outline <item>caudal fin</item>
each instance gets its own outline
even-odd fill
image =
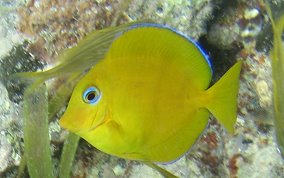
[[[239,86],[239,76],[241,68],[242,62],[243,61],[238,61],[236,64],[227,71],[221,79],[210,88],[206,91],[210,99],[206,106],[208,109],[217,119],[227,130],[227,131],[231,133],[234,131],[234,127],[233,127],[236,121],[237,115],[237,98]]]

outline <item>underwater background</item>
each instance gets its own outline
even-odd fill
[[[248,178],[255,177],[284,178],[284,163],[277,146],[275,135],[275,127],[283,131],[284,125],[275,125],[273,121],[273,97],[271,59],[269,54],[273,44],[273,32],[265,4],[262,0],[142,0],[51,0],[47,1],[39,0],[10,0],[0,0],[0,177],[37,177],[29,175],[39,175],[38,171],[48,172],[45,177],[54,177],[68,175],[75,178],[100,177],[110,178],[115,177],[162,177],[157,171],[139,162],[126,160],[105,154],[97,150],[82,139],[78,142],[78,138],[70,138],[67,131],[61,129],[58,123],[58,119],[64,111],[65,107],[60,107],[56,113],[48,115],[46,103],[39,102],[38,106],[29,109],[31,113],[40,117],[37,122],[42,123],[41,118],[51,118],[48,124],[36,125],[35,132],[24,121],[25,112],[30,108],[24,110],[23,92],[28,83],[12,83],[9,78],[13,73],[27,71],[36,71],[50,68],[59,63],[57,56],[65,49],[73,47],[91,31],[105,28],[139,20],[148,20],[173,27],[199,42],[208,53],[212,61],[214,73],[213,84],[238,60],[243,60],[238,101],[238,115],[234,135],[228,134],[222,126],[212,117],[208,127],[187,154],[177,161],[173,163],[160,166],[180,177],[213,177]],[[27,159],[24,153],[28,146],[23,142],[25,137],[36,141],[29,146],[31,153],[47,156],[45,162],[38,161],[27,169]],[[47,88],[49,95],[41,97],[52,102],[58,92],[62,92],[61,84],[65,79],[47,81]],[[284,0],[271,0],[269,2],[273,17],[278,20],[284,12]],[[63,149],[71,159],[62,164],[62,154]],[[74,143],[70,142],[71,148],[63,146],[68,136]],[[38,153],[32,148],[41,148],[42,152]],[[45,138],[50,138],[50,145],[46,142]],[[67,173],[63,174],[60,170],[64,170],[63,166]],[[71,167],[71,174],[68,168],[69,162]]]

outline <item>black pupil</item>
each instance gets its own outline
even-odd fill
[[[93,91],[88,93],[86,99],[89,101],[93,101],[91,100],[95,99],[96,93]]]

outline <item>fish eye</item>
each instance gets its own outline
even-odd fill
[[[88,104],[96,104],[99,100],[101,98],[101,94],[99,90],[97,89],[99,88],[94,87],[91,87],[87,88],[84,92],[82,98],[83,96],[83,101]]]

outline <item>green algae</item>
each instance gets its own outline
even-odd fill
[[[276,21],[275,21],[271,10],[269,5],[267,1],[266,2],[266,6],[269,17],[271,21],[273,32],[273,47],[270,54],[272,59],[271,64],[272,62],[272,69],[273,89],[274,111],[274,122],[276,134],[277,144],[278,142],[278,148],[282,156],[283,159],[284,157],[284,82],[283,78],[284,74],[284,49],[283,45],[282,36],[284,28],[284,17],[283,13],[282,16]]]
[[[70,177],[71,171],[71,170],[73,163],[75,155],[79,141],[80,137],[70,132],[66,140],[65,141],[61,157],[61,159],[59,167],[59,178],[66,178]]]
[[[70,77],[65,83],[61,85],[57,91],[56,95],[47,103],[47,95],[43,99],[43,95],[48,93],[43,93],[41,87],[34,87],[36,86],[31,84],[32,88],[27,88],[24,95],[24,144],[25,146],[24,155],[21,162],[18,173],[18,177],[21,177],[23,174],[24,168],[27,164],[28,168],[29,174],[32,178],[39,178],[44,177],[49,178],[53,177],[53,168],[51,160],[50,148],[48,132],[48,122],[52,120],[57,112],[65,105],[72,91],[72,89],[75,83],[70,81],[76,81],[76,77]],[[59,178],[66,178],[70,177],[72,165],[75,155],[80,137],[70,133],[64,143],[59,169]],[[43,171],[40,169],[46,168],[44,167],[48,168]],[[36,135],[38,139],[33,139]],[[35,112],[32,111],[35,109]]]
[[[25,153],[24,156],[27,162],[28,171],[31,178],[43,178],[41,177],[49,178],[54,178],[53,172],[53,168],[51,158],[51,153],[49,141],[48,122],[48,102],[46,89],[45,85],[41,85],[35,90],[26,90],[24,94],[24,149]]]
[[[71,95],[72,92],[75,85],[80,78],[82,76],[74,74],[68,78],[56,89],[55,93],[56,93],[49,101],[48,108],[48,112],[49,122],[53,120],[52,119],[56,118],[56,114],[64,107],[65,107],[68,100]]]
[[[31,85],[25,90],[24,97],[24,146],[25,146],[23,159],[22,158],[18,172],[18,177],[22,177],[24,171],[24,167],[27,165],[29,174],[31,178],[50,178],[54,177],[53,172],[53,165],[51,161],[50,143],[49,136],[48,128],[48,124],[59,110],[65,105],[72,91],[72,87],[76,84],[72,81],[76,81],[76,77],[70,77],[65,83],[61,85],[57,91],[56,95],[48,102],[47,91],[45,85],[43,84],[35,86],[36,85]],[[70,134],[65,141],[62,153],[59,169],[59,178],[66,178],[70,177],[71,170],[77,147],[80,137],[74,134]]]

